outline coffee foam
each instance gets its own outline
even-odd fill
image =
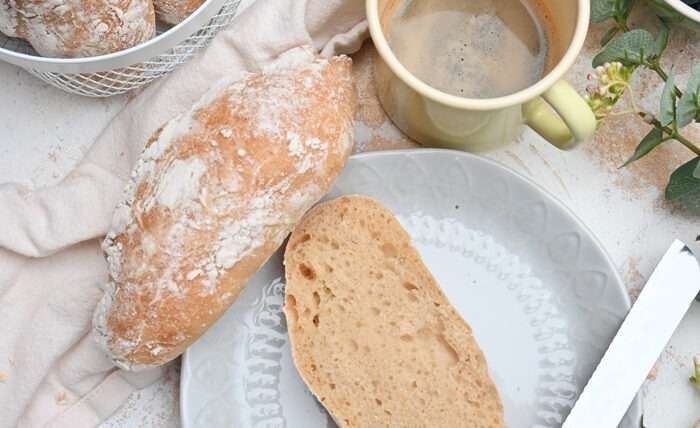
[[[510,94],[526,88],[540,79],[553,65],[555,55],[549,55],[549,44],[553,31],[546,7],[538,2],[523,3],[511,0],[472,0],[467,2],[459,0],[409,0],[392,2],[382,16],[382,25],[387,35],[387,42],[401,63],[419,79],[441,91],[466,98],[491,98]]]

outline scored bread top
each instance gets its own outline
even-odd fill
[[[302,220],[289,239],[284,256],[286,282],[285,310],[294,362],[303,380],[341,427],[390,426],[431,426],[504,427],[502,403],[487,369],[487,364],[469,326],[450,303],[423,262],[411,239],[390,210],[371,198],[353,194],[317,205]]]
[[[231,81],[219,83],[194,106],[159,130],[144,149],[113,217],[112,224],[103,245],[109,267],[110,278],[105,295],[96,310],[93,322],[98,342],[119,366],[130,369],[139,369],[164,363],[176,357],[218,319],[238,295],[248,278],[273,254],[305,212],[328,190],[344,166],[352,146],[352,122],[356,106],[350,59],[346,57],[320,58],[309,48],[296,48],[283,54],[261,73],[239,75]]]

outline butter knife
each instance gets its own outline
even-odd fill
[[[612,428],[617,427],[656,361],[700,290],[700,265],[690,249],[679,240],[675,240],[671,245],[653,272],[622,324],[561,428]]]

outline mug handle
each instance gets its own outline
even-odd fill
[[[592,111],[584,99],[564,80],[559,80],[540,96],[523,104],[523,114],[526,124],[551,144],[561,149],[570,149],[582,142],[589,140],[593,135],[597,127],[597,121]]]

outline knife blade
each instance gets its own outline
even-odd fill
[[[700,290],[700,265],[691,250],[679,240],[674,240],[653,272],[619,329],[561,428],[612,428],[617,427],[656,361]]]

